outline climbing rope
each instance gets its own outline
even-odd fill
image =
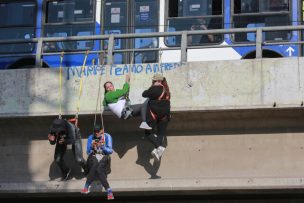
[[[134,49],[133,49],[131,57],[130,66],[128,74],[130,82],[129,80],[129,85],[131,80],[131,75],[133,66],[134,56],[135,54]],[[128,104],[128,105],[132,105],[131,104],[129,97],[130,87],[129,90],[127,94],[126,95],[126,100]]]
[[[100,74],[99,76],[98,89],[96,105],[95,112],[94,120],[94,124],[93,129],[96,124],[97,118],[98,104],[100,104],[99,107],[100,112],[101,116],[101,123],[103,127],[103,133],[104,131],[103,113],[102,109],[101,92],[101,81],[102,75]],[[103,55],[103,58],[102,65],[105,65],[105,55]],[[100,60],[98,60],[98,65],[100,65]]]
[[[75,120],[75,125],[78,126],[78,116],[80,108],[80,99],[82,94],[83,84],[83,77],[81,77],[79,86],[78,101],[77,99],[76,113],[75,117],[76,121]],[[84,71],[87,59],[89,52],[88,50],[87,52],[86,50],[84,59],[83,64],[81,69],[81,73],[84,74]]]

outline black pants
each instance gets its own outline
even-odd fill
[[[96,175],[97,177],[97,178],[101,183],[106,190],[111,187],[109,185],[109,184],[107,180],[107,172],[109,169],[109,159],[110,159],[109,155],[105,155],[98,163],[97,157],[96,159],[95,155],[91,155],[88,157],[87,164],[87,165],[89,172],[87,176],[87,182],[91,183],[90,184],[94,181]]]
[[[54,158],[55,161],[59,167],[63,175],[67,174],[69,170],[64,160],[64,156],[66,152],[67,146],[66,144],[62,144],[56,143]],[[80,165],[85,171],[85,161],[83,158],[82,153],[83,155],[82,150],[81,140],[79,139],[78,138],[72,146],[72,149],[76,162],[80,164]]]
[[[166,134],[166,132],[169,121],[166,117],[165,119],[159,120],[154,121],[154,122],[148,124],[152,127],[152,130],[145,130],[145,134],[146,136],[149,140],[155,147],[156,148],[160,146],[164,146],[164,142]],[[154,135],[156,134],[157,136]]]

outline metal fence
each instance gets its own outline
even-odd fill
[[[106,50],[99,50],[97,51],[91,50],[90,53],[102,53],[106,54],[107,64],[113,64],[113,57],[114,53],[125,52],[123,53],[141,51],[141,52],[148,51],[181,50],[181,62],[187,62],[187,49],[194,49],[219,48],[231,47],[252,46],[256,46],[256,58],[262,58],[262,54],[263,46],[270,45],[304,44],[300,36],[296,42],[283,40],[277,41],[265,41],[263,38],[263,33],[285,31],[297,31],[302,32],[304,29],[304,25],[299,26],[281,26],[269,27],[247,28],[224,29],[206,30],[187,31],[171,32],[167,32],[132,34],[119,34],[101,35],[83,36],[61,37],[46,37],[17,40],[0,40],[0,44],[36,43],[36,52],[29,54],[14,54],[14,56],[35,56],[35,61],[36,67],[41,67],[42,63],[42,55],[57,55],[63,52],[44,53],[43,48],[43,44],[49,42],[83,41],[88,40],[108,40],[108,45]],[[190,46],[188,43],[188,36],[193,35],[200,35],[217,34],[232,35],[238,33],[255,33],[257,41],[248,43],[236,43],[228,45],[217,44],[213,44],[201,46]],[[151,48],[127,49],[115,49],[114,43],[116,39],[124,39],[147,38],[152,37],[160,39],[166,37],[170,37],[173,36],[181,36],[181,42],[180,46],[174,47]],[[83,50],[68,52],[67,54],[83,53]],[[5,57],[12,56],[12,54],[2,54],[0,57]]]

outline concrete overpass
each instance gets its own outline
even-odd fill
[[[304,159],[301,155],[304,151],[303,70],[303,58],[283,58],[280,59],[244,60],[217,62],[206,62],[179,64],[165,64],[160,67],[156,64],[135,65],[132,73],[130,97],[133,103],[142,103],[141,92],[150,85],[150,79],[155,71],[162,71],[167,78],[172,92],[172,106],[173,116],[168,131],[167,149],[160,163],[154,163],[150,154],[152,147],[143,137],[143,132],[137,128],[140,121],[136,119],[125,121],[120,120],[107,112],[104,117],[106,130],[114,137],[114,153],[112,157],[112,172],[108,177],[114,191],[132,193],[143,192],[147,193],[176,192],[189,193],[193,192],[204,193],[230,191],[236,192],[253,191],[303,189]],[[73,169],[71,179],[65,182],[59,182],[60,173],[53,161],[54,147],[48,144],[47,135],[50,123],[58,114],[59,102],[58,89],[59,69],[32,69],[30,70],[4,70],[0,72],[0,133],[1,139],[0,152],[0,193],[4,195],[29,194],[71,193],[79,192],[85,181],[69,150],[66,159]],[[123,73],[127,73],[128,66],[86,67],[85,75],[80,72],[81,67],[65,68],[63,84],[63,112],[66,118],[74,116],[76,109],[80,81],[83,77],[83,93],[81,97],[79,115],[84,147],[88,136],[93,126],[100,74],[102,84],[107,80],[113,81],[116,87],[120,87],[124,79]],[[98,190],[100,185],[96,184],[94,190]]]

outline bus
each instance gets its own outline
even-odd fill
[[[150,33],[221,29],[300,25],[303,18],[303,1],[295,0],[0,0],[0,41],[11,39],[10,43],[0,44],[0,69],[35,68],[35,56],[37,49],[37,43],[15,43],[11,40],[29,39],[45,37],[49,38],[54,37],[87,36],[115,34]],[[243,46],[247,43],[254,44],[256,39],[255,33],[243,33],[203,35],[189,35],[187,41],[188,45],[187,56],[188,61],[246,59],[255,58],[255,46]],[[167,37],[152,37],[129,39],[115,39],[114,50],[137,50],[132,52],[115,52],[113,58],[113,64],[144,63],[175,62],[180,62],[180,49],[167,49],[181,46],[181,36],[169,36]],[[42,47],[42,67],[60,67],[59,52],[70,53],[63,58],[62,66],[77,66],[82,65],[85,57],[85,51],[90,50],[86,61],[87,65],[101,63],[101,54],[92,51],[107,50],[107,40],[77,40],[73,41],[50,42],[44,43]],[[303,51],[300,45],[291,44],[287,45],[275,45],[263,46],[263,57],[285,57],[300,56]],[[303,38],[300,31],[263,32],[263,40],[271,42],[296,42]],[[213,48],[212,45],[241,45],[221,48]],[[138,49],[151,49],[151,51],[138,51]]]

